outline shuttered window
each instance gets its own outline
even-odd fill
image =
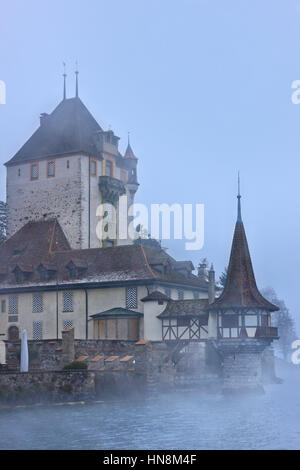
[[[38,321],[34,321],[33,324],[33,339],[36,340],[41,340],[42,338],[42,322]]]
[[[64,320],[63,323],[63,330],[66,330],[73,327],[73,320]]]
[[[33,313],[38,313],[43,311],[43,298],[42,294],[33,294]]]
[[[72,312],[73,310],[73,294],[68,292],[63,294],[63,311],[66,312]]]
[[[11,314],[18,314],[18,296],[16,295],[10,295],[9,298],[9,308],[8,313]]]
[[[128,287],[126,290],[126,308],[130,309],[134,309],[137,308],[137,288],[135,287]]]

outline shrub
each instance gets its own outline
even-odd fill
[[[63,370],[76,370],[80,369],[82,370],[86,370],[88,367],[87,363],[80,361],[74,361],[68,364],[63,367]]]

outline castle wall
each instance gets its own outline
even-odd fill
[[[37,180],[31,180],[31,164],[27,163],[19,165],[9,166],[7,169],[7,195],[8,217],[8,236],[11,236],[29,221],[41,220],[48,220],[56,217],[60,223],[65,234],[70,243],[72,248],[81,248],[81,210],[82,188],[81,184],[82,174],[81,165],[83,160],[88,161],[87,157],[78,155],[74,156],[63,157],[55,159],[55,177],[47,177],[47,159],[38,161],[39,167],[39,175]],[[69,168],[67,168],[67,161],[69,161]]]

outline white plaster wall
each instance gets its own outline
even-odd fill
[[[155,341],[162,341],[162,321],[156,316],[163,312],[166,307],[166,302],[160,305],[157,301],[146,301],[144,307],[144,339]]]

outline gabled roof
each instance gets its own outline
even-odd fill
[[[278,307],[272,304],[261,295],[257,287],[253,269],[249,250],[245,231],[241,216],[240,195],[238,195],[238,215],[235,227],[226,282],[223,292],[206,310],[220,309],[241,308],[261,308],[273,311],[278,310]]]
[[[97,155],[97,150],[94,144],[94,137],[95,133],[102,130],[100,126],[79,98],[76,97],[63,100],[50,115],[43,114],[42,122],[40,126],[29,139],[6,165],[14,164],[46,157],[77,153],[79,152]]]
[[[205,319],[208,319],[208,315],[205,309],[208,305],[208,299],[188,299],[186,300],[170,300],[167,304],[165,310],[157,317],[160,318],[189,317],[197,317],[201,316]]]
[[[158,300],[166,301],[170,300],[170,297],[159,291],[154,291],[152,292],[140,300],[143,302],[150,301],[160,301]]]

